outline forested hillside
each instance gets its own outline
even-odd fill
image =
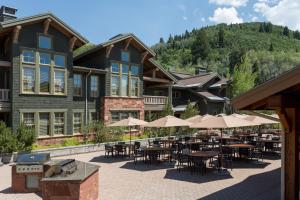
[[[192,30],[191,33],[187,31],[181,35],[170,36],[166,42],[162,37],[158,43],[152,47],[157,54],[157,60],[166,68],[170,70],[189,72],[193,72],[195,67],[203,67],[210,71],[217,72],[233,80],[233,96],[235,96],[253,87],[253,86],[263,82],[299,64],[300,64],[300,33],[297,31],[292,31],[285,27],[272,25],[271,23],[244,23],[231,25],[221,24]]]

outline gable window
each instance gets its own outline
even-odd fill
[[[35,52],[33,51],[29,51],[25,50],[27,51],[23,51],[22,56],[23,60],[21,61],[24,63],[30,63],[35,64]]]
[[[65,121],[64,117],[64,113],[63,112],[61,113],[54,113],[54,134],[64,134],[64,122],[65,124],[64,120]]]
[[[74,113],[73,116],[73,133],[81,133],[82,131],[82,113],[78,112],[79,113]]]
[[[40,92],[45,93],[49,93],[50,91],[50,67],[42,65],[41,67],[40,65]]]
[[[120,85],[119,80],[119,76],[114,76],[116,75],[112,76],[111,83],[111,91],[112,95],[116,95],[115,96],[119,95],[119,91]]]
[[[80,74],[74,74],[73,79],[74,84],[73,85],[73,95],[76,96],[82,96],[82,75]]]
[[[91,83],[90,84],[90,96],[93,97],[98,97],[99,95],[99,91],[98,93],[99,89],[98,91],[99,80],[98,76],[92,75],[90,79]]]
[[[66,64],[66,61],[65,56],[61,55],[54,55],[54,59],[55,67],[58,67],[65,68]]]
[[[46,65],[50,65],[51,63],[51,55],[46,53],[42,53],[38,54],[40,55],[40,64]]]
[[[112,69],[111,69],[113,73],[119,73],[119,64],[117,63],[112,63]]]
[[[26,92],[34,92],[35,90],[35,69],[31,67],[23,67],[23,91]]]
[[[38,38],[38,47],[42,49],[52,49],[52,38],[47,36],[41,35],[39,35]]]
[[[55,86],[55,93],[57,93],[64,94],[65,92],[65,72],[63,71],[55,70],[55,78],[54,82]]]
[[[129,62],[129,52],[125,51],[122,51],[121,54],[121,61],[128,62]]]

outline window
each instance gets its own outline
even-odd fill
[[[137,111],[114,111],[112,112],[111,113],[111,119],[113,122],[118,121],[123,119],[127,119],[128,117],[139,118],[139,112]]]
[[[90,117],[90,122],[97,122],[98,120],[98,113],[96,112],[91,112],[90,115],[91,119]]]
[[[82,96],[82,75],[80,74],[74,74],[73,79],[74,84],[73,87],[73,95],[76,96]]]
[[[64,120],[65,122],[64,117],[64,113],[54,113],[54,134],[64,134],[64,125],[65,123]]]
[[[39,48],[46,49],[51,49],[52,47],[52,41],[51,37],[40,35],[39,37],[38,46]]]
[[[111,90],[112,95],[119,95],[120,82],[119,81],[119,76],[112,76],[112,80],[110,81],[112,81]]]
[[[65,68],[66,64],[66,61],[65,56],[61,55],[54,55],[54,62],[56,67],[60,67]]]
[[[55,87],[55,93],[59,93],[64,94],[65,92],[65,71],[63,71],[55,70],[55,81],[54,79]]]
[[[23,124],[28,127],[30,127],[34,129],[35,127],[34,117],[34,113],[23,113]]]
[[[34,68],[24,67],[23,70],[23,91],[26,92],[34,92],[35,90],[35,70]]]
[[[121,96],[128,96],[128,75],[123,75],[122,77],[121,88],[122,86],[121,91]]]
[[[121,61],[129,62],[129,52],[123,51],[121,53]]]
[[[49,93],[50,91],[50,67],[46,66],[40,66],[40,92],[45,93]]]
[[[128,74],[129,70],[129,66],[125,64],[122,64],[122,74]]]
[[[43,136],[48,135],[50,135],[50,116],[49,118],[50,114],[48,113],[39,113],[39,135]]]
[[[74,113],[73,118],[73,133],[81,133],[82,131],[82,113]]]
[[[131,75],[138,76],[139,74],[139,67],[134,65],[132,65],[131,68]]]
[[[46,53],[42,53],[38,54],[40,55],[40,64],[46,65],[50,65],[51,63],[51,55]]]
[[[119,64],[117,63],[112,63],[112,69],[111,69],[113,73],[119,73]]]
[[[138,87],[139,89],[138,84],[138,78],[131,78],[131,96],[138,96]]]
[[[89,84],[91,84],[90,87],[90,96],[93,97],[98,97],[99,95],[98,89],[99,81],[98,76],[96,76],[92,75],[90,79],[91,83]]]
[[[22,62],[27,63],[33,63],[34,65],[35,61],[35,52],[31,51],[23,51],[23,55],[22,53],[23,57],[21,58],[23,58]]]

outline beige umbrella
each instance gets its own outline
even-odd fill
[[[199,115],[195,115],[195,116],[185,119],[185,121],[187,121],[193,123],[200,122],[203,117],[204,116]]]
[[[279,124],[280,122],[269,119],[262,117],[254,115],[250,115],[247,117],[243,119],[247,120],[261,125],[266,124]]]
[[[244,119],[243,119],[228,115],[222,115],[220,116],[214,117],[204,120],[199,123],[196,123],[190,126],[192,128],[219,128],[221,132],[221,141],[223,137],[223,132],[222,130],[226,128],[246,127],[249,126],[260,125],[253,122],[248,121]],[[223,165],[223,157],[222,148],[220,148],[221,158],[221,168]]]
[[[244,119],[250,115],[242,114],[234,113],[230,115],[237,118],[241,118]]]
[[[148,122],[134,118],[130,117],[129,118],[121,120],[121,121],[116,122],[109,125],[107,126],[114,127],[129,127],[130,139],[130,147],[128,148],[130,148],[129,152],[131,149],[131,127],[134,126],[144,126],[149,123]]]
[[[192,125],[192,123],[176,117],[169,115],[168,116],[152,121],[145,125],[145,127],[175,127],[184,126],[188,126]]]

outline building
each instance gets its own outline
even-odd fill
[[[172,103],[174,107],[175,114],[180,115],[185,109],[189,101],[190,102],[198,106],[201,115],[208,114],[212,114],[227,113],[230,108],[230,103],[227,97],[229,92],[227,87],[230,82],[216,73],[209,73],[204,70],[196,69],[194,75],[184,73],[170,72],[176,79],[176,82],[173,86],[173,99]]]
[[[126,118],[130,116],[143,119],[146,113],[157,113],[162,111],[167,101],[172,102],[175,110],[179,114],[183,111],[188,101],[194,102],[199,105],[201,112],[213,114],[223,112],[226,104],[226,89],[227,81],[216,74],[205,73],[185,76],[167,71],[154,60],[155,53],[133,34],[120,34],[73,58],[73,51],[89,42],[89,41],[50,12],[23,18],[15,18],[16,9],[2,6],[0,11],[0,120],[3,121],[15,131],[23,123],[34,128],[38,135],[38,142],[44,144],[56,143],[67,138],[74,137],[82,140],[84,136],[83,131],[85,126],[94,121],[102,121],[108,123]]]

